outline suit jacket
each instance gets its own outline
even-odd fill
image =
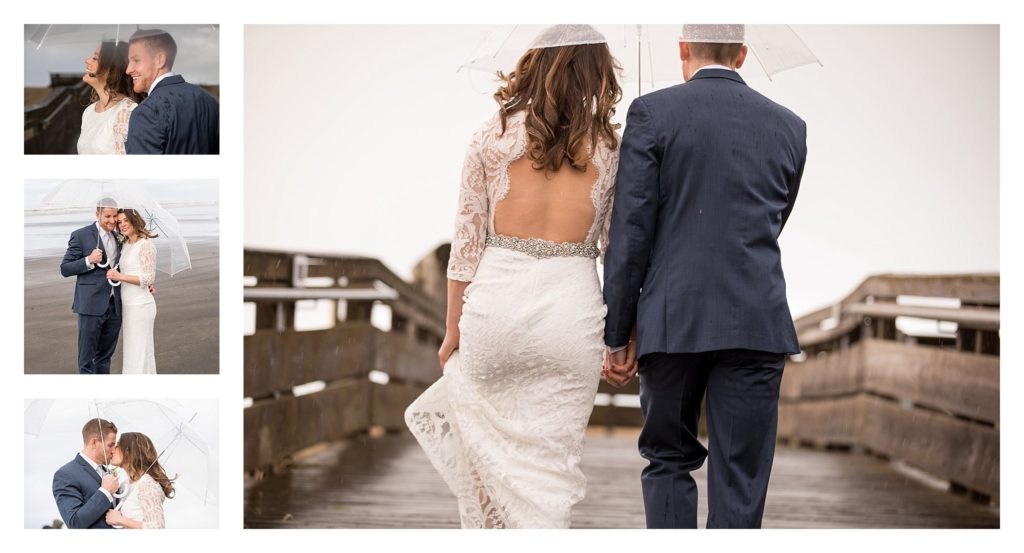
[[[133,111],[130,117],[126,145],[126,154],[219,154],[219,108],[216,100],[202,88],[186,82],[180,75],[173,75],[160,81],[149,95]]]
[[[119,262],[120,246],[115,243],[116,253],[112,264],[106,268],[97,266],[90,270],[85,259],[97,246],[105,252],[101,263],[107,262],[107,255],[101,243],[97,226],[93,223],[74,231],[70,236],[68,246],[61,264],[61,274],[65,277],[76,276],[76,285],[72,308],[75,313],[82,315],[102,316],[106,313],[112,288],[114,292],[116,315],[121,315],[121,302],[120,287],[111,287],[106,278],[107,270]]]
[[[107,497],[99,490],[101,481],[97,473],[81,455],[76,455],[75,459],[67,463],[54,474],[52,488],[53,494],[61,517],[67,527],[73,529],[108,529],[112,527],[105,523],[105,512],[113,507]]]
[[[746,349],[780,353],[797,353],[799,347],[787,300],[778,238],[794,206],[806,158],[806,124],[795,114],[748,87],[736,72],[718,69],[701,70],[689,82],[639,97],[630,106],[621,148],[609,242],[604,267],[604,296],[608,308],[605,343],[613,348],[627,343],[634,320],[638,331],[638,355],[655,352],[688,353],[729,349]]]

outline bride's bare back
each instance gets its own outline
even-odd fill
[[[509,188],[505,197],[496,204],[494,216],[494,229],[497,234],[522,238],[538,238],[554,242],[585,242],[594,221],[595,213],[592,195],[598,174],[592,163],[588,163],[585,171],[581,171],[566,163],[556,172],[533,169],[531,160],[525,155],[510,164],[508,168]]]

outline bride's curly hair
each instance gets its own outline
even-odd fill
[[[121,435],[116,446],[121,449],[122,459],[122,466],[128,474],[132,482],[138,481],[147,471],[153,479],[160,485],[166,498],[173,498],[175,493],[173,482],[178,477],[169,478],[157,460],[158,454],[152,441],[145,434],[134,432],[126,432]]]
[[[128,42],[104,41],[100,43],[96,75],[102,80],[104,89],[109,95],[126,97],[137,103],[143,99],[144,95],[134,92],[132,79],[126,72],[128,61]],[[90,101],[95,102],[99,100],[99,95],[93,89]]]
[[[623,98],[616,72],[620,67],[605,43],[598,43],[529,49],[519,60],[511,73],[498,72],[498,76],[504,83],[493,96],[498,104],[503,132],[505,131],[508,117],[520,111],[526,111],[525,125],[528,138],[527,154],[536,170],[558,171],[566,160],[574,169],[586,171],[590,150],[601,140],[610,148],[617,148],[618,142],[615,131],[620,125],[611,123],[616,104]]]
[[[129,222],[140,235],[146,238],[155,238],[160,235],[155,234],[146,228],[145,220],[143,218],[136,210],[128,208],[124,208],[122,209],[118,209],[118,214],[124,214]]]

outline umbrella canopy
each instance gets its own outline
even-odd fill
[[[124,181],[64,180],[39,202],[42,207],[81,210],[95,210],[101,201],[108,199],[113,200],[114,205],[108,207],[129,208],[138,211],[146,222],[147,229],[159,235],[154,241],[157,251],[157,269],[172,276],[177,273],[192,268],[187,244],[182,234],[178,220],[150,195],[142,185],[134,182]]]
[[[148,24],[30,24],[25,26],[25,40],[35,45],[37,49],[48,45],[69,44],[95,44],[101,41],[111,40],[119,43],[126,41],[137,31],[141,29],[159,29],[167,32],[175,37],[185,34],[215,34],[219,32],[218,25],[212,24],[172,25]]]
[[[551,26],[539,25],[505,25],[494,28],[476,48],[469,60],[459,67],[493,75],[497,71],[511,72],[519,58],[529,48],[601,42],[593,33],[582,30],[573,33],[573,28],[591,27],[603,36],[611,51],[622,67],[621,84],[624,88],[635,83],[640,90],[650,90],[683,82],[678,47],[682,25],[625,25],[561,26],[568,28],[566,32],[551,32]],[[771,77],[782,71],[804,65],[820,62],[789,25],[746,25],[746,42],[756,63],[748,61],[740,71],[745,77]]]
[[[167,400],[141,400],[38,399],[27,401],[25,409],[25,434],[35,439],[66,436],[77,438],[77,447],[81,447],[80,434],[82,423],[97,417],[112,420],[120,432],[140,432],[152,440],[159,455],[158,461],[171,479],[177,475],[174,487],[187,491],[204,506],[216,506],[219,486],[217,460],[208,440],[193,427],[196,415],[183,407],[179,402]]]

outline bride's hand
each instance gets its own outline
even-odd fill
[[[458,349],[460,338],[459,333],[447,332],[438,352],[438,356],[441,368],[443,369],[449,358],[454,351]]]
[[[106,514],[105,520],[108,525],[122,525],[123,519],[124,518],[120,511],[113,509],[109,509]]]
[[[116,281],[120,280],[121,274],[117,269],[110,268],[107,272],[106,279]]]

